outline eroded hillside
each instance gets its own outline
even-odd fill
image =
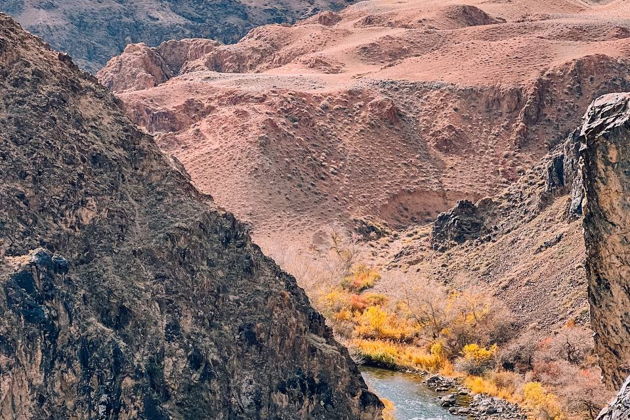
[[[200,190],[212,194],[217,202],[253,224],[255,238],[263,245],[286,239],[307,248],[318,230],[335,222],[346,224],[354,218],[371,217],[396,229],[430,221],[461,199],[475,200],[495,194],[516,180],[578,125],[584,109],[600,94],[630,89],[626,68],[630,57],[630,13],[624,1],[596,6],[577,1],[536,2],[523,0],[508,3],[421,1],[390,2],[374,0],[348,7],[340,13],[324,13],[291,26],[272,25],[255,29],[236,45],[222,46],[206,39],[168,43],[152,50],[142,45],[131,46],[99,73],[99,80],[118,93],[132,119],[156,136],[162,149],[179,157]]]

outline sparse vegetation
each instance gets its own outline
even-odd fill
[[[473,392],[498,397],[517,404],[528,410],[534,419],[567,419],[578,418],[593,419],[610,396],[601,384],[593,353],[592,338],[588,330],[571,322],[555,335],[543,338],[535,329],[524,332],[516,331],[512,316],[505,306],[482,290],[456,290],[421,278],[406,276],[401,283],[407,286],[402,290],[388,290],[386,286],[396,274],[379,272],[377,268],[361,263],[352,237],[335,232],[327,245],[317,252],[327,260],[324,268],[314,269],[303,263],[293,264],[306,274],[316,306],[327,318],[339,339],[349,347],[355,359],[363,363],[388,368],[401,368],[438,373],[461,378],[465,386]]]
[[[488,348],[483,347],[476,344],[467,344],[462,350],[462,356],[458,359],[456,364],[457,370],[464,372],[470,375],[481,375],[495,367],[495,359],[497,351],[497,345],[493,345]]]

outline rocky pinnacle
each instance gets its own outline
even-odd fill
[[[630,142],[630,94],[610,94],[599,98],[588,109],[581,132],[583,172],[583,178],[586,200],[584,212],[584,228],[587,253],[587,271],[592,324],[595,334],[595,343],[606,382],[616,388],[620,387],[630,373]]]

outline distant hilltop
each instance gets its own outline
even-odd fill
[[[87,71],[96,72],[112,57],[122,52],[125,46],[130,43],[144,42],[153,46],[167,40],[195,37],[213,38],[227,44],[236,42],[251,29],[262,24],[292,22],[323,10],[337,10],[352,2],[343,0],[274,0],[270,1],[252,0],[223,0],[209,1],[177,0],[132,2],[109,0],[62,1],[58,0],[39,1],[35,0],[0,0],[0,10],[14,17],[27,30],[41,37],[55,48],[70,54],[78,65]]]

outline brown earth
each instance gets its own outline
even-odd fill
[[[129,46],[124,54],[115,58],[97,75],[101,81],[120,95],[131,118],[157,138],[162,149],[174,155],[185,165],[196,185],[223,206],[252,224],[255,239],[268,248],[280,241],[305,250],[319,232],[334,223],[346,224],[354,218],[368,217],[398,229],[429,222],[460,199],[474,200],[497,193],[512,184],[576,126],[589,103],[603,93],[630,89],[627,67],[630,62],[630,8],[625,1],[593,4],[575,0],[494,2],[476,1],[394,1],[374,0],[351,6],[339,13],[326,12],[292,26],[274,25],[256,28],[236,45],[222,46],[204,39],[169,43],[153,49],[140,45]]]

